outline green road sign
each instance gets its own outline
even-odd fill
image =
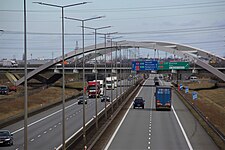
[[[158,63],[158,70],[168,70],[175,69],[173,70],[185,69],[189,69],[189,62],[164,62],[162,61]]]

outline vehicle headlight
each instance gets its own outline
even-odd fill
[[[11,138],[7,138],[6,140],[5,138],[5,141],[9,141],[10,139]]]

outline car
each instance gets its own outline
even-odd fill
[[[154,82],[155,86],[159,86],[159,79],[156,77],[154,77]]]
[[[198,80],[199,79],[195,76],[191,76],[190,79],[191,82],[197,82]]]
[[[136,97],[133,103],[133,108],[135,109],[137,107],[142,107],[140,108],[144,109],[145,101],[142,97]]]
[[[83,104],[83,96],[79,96],[81,97],[78,97],[78,105],[81,104]],[[87,104],[87,98],[85,98],[85,104]]]
[[[4,95],[8,95],[9,91],[9,90],[8,86],[2,85],[0,87],[0,94]]]
[[[108,96],[102,96],[101,98],[101,102],[106,102],[104,101],[110,102],[110,97]]]
[[[9,87],[9,92],[13,91],[16,92],[17,92],[17,87],[16,86],[13,86]]]
[[[10,146],[13,145],[13,135],[14,134],[10,133],[10,131],[6,130],[0,130],[0,145],[6,145]]]

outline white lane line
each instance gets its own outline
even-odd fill
[[[114,138],[122,124],[126,117],[129,111],[133,104],[134,103],[131,103],[128,110],[126,112],[120,123],[113,134],[109,141],[104,149],[104,150],[108,150],[108,149],[112,142]],[[139,96],[140,91],[142,90],[143,86],[142,86],[138,92],[137,95],[136,94],[136,98],[138,94]],[[145,84],[147,80],[143,83]]]
[[[73,139],[71,138],[73,137],[80,132],[83,128],[82,126],[78,131],[77,131],[71,136],[66,140],[66,144],[69,140]],[[85,125],[86,126],[91,122],[93,121],[93,117],[92,119],[88,121]],[[60,145],[56,148],[56,150],[60,150],[60,149],[62,146],[62,144]]]
[[[151,109],[150,114],[149,120],[150,118],[149,125],[149,136],[148,141],[149,139],[148,144],[148,149],[151,149],[150,145],[151,143],[151,137],[152,133],[151,135],[152,131],[152,111]],[[149,99],[151,99],[150,108],[152,108],[153,104],[153,98],[154,100],[153,94],[154,96],[153,92],[154,93],[152,88],[151,92],[152,90],[151,94],[151,98]]]
[[[59,110],[51,114],[36,121],[28,125],[28,127],[29,127],[42,121],[58,113],[62,111],[62,109]],[[24,130],[24,127],[23,127],[11,133],[14,134],[15,134],[19,132],[20,131]],[[76,102],[64,108],[67,109],[75,105],[76,104],[78,103]]]
[[[33,140],[35,139],[31,139],[31,142],[35,141]]]
[[[43,133],[46,134],[48,132],[46,131]]]
[[[189,140],[183,127],[179,119],[173,106],[172,105],[172,109],[176,119],[179,125],[184,136],[190,150],[193,150],[193,148]]]
[[[38,138],[42,137],[40,136],[42,135],[38,135]]]

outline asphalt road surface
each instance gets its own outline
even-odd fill
[[[33,116],[28,119],[28,149],[35,150],[52,150],[59,147],[62,143],[62,105],[60,105],[43,112]],[[66,139],[75,133],[82,127],[83,119],[83,105],[78,105],[76,99],[70,101],[66,102],[66,111],[65,109],[66,117]],[[19,150],[24,149],[24,134],[23,125],[24,121],[20,121],[16,123],[6,127],[3,129],[9,130],[13,133],[14,141],[14,145],[9,147],[0,147],[0,149],[7,150]],[[95,117],[95,98],[87,99],[86,112],[86,122],[87,122]],[[114,100],[116,96],[116,89],[118,95],[129,87],[127,86],[123,87],[118,87],[114,90],[107,90],[106,95],[110,96],[112,95]],[[99,98],[97,102],[98,106],[98,112],[104,109],[106,103],[100,102]],[[126,81],[121,84],[123,85],[132,84]],[[109,106],[110,104],[108,101],[107,103]],[[120,83],[117,84],[120,85]]]
[[[153,77],[157,75],[150,75],[149,79],[147,80],[137,96],[142,96],[145,100],[145,109],[133,109],[131,106],[126,115],[110,140],[105,149],[114,150],[141,150],[145,149],[158,150],[186,150],[190,149],[207,150],[217,150],[218,148],[206,132],[181,101],[174,92],[172,98],[173,107],[171,111],[155,111],[155,99],[154,97],[155,87],[149,86],[147,85],[154,85]],[[170,84],[163,81],[161,81],[160,85]]]

